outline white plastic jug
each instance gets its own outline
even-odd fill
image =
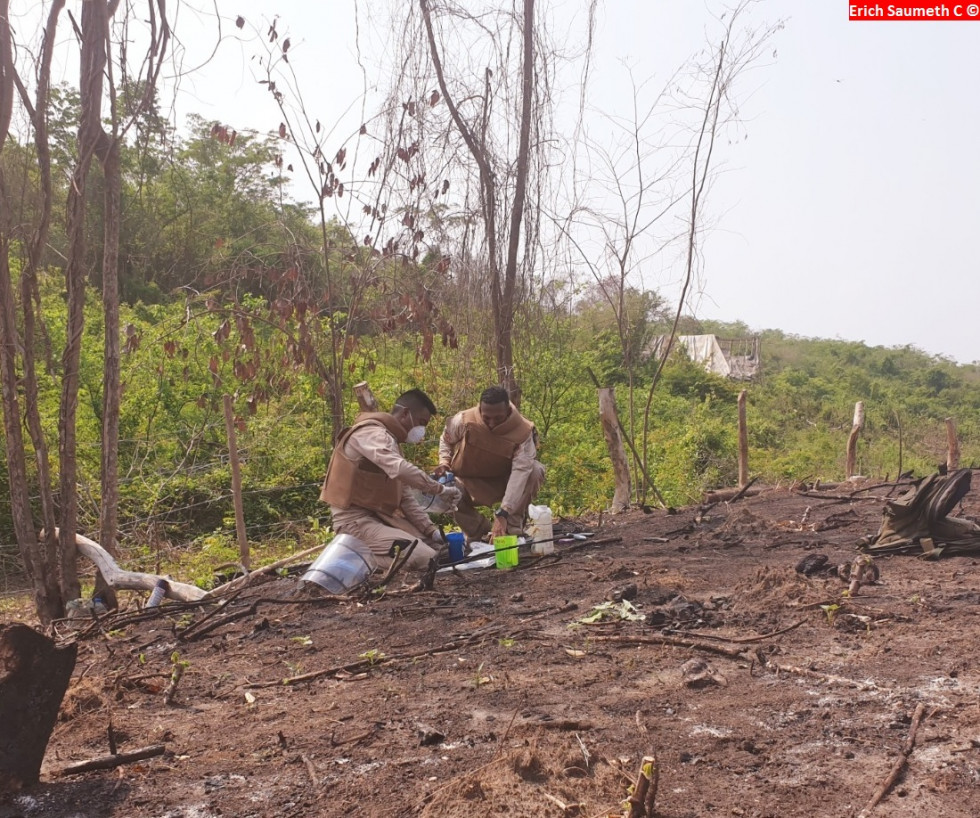
[[[554,545],[553,520],[550,507],[541,505],[529,505],[528,509],[529,525],[528,531],[532,554],[539,555],[547,555],[554,553]]]

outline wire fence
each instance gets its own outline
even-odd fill
[[[168,508],[151,514],[127,517],[120,522],[118,539],[124,551],[133,551],[133,564],[126,566],[136,571],[146,567],[153,559],[152,553],[148,554],[145,548],[152,544],[143,541],[146,533],[158,529],[161,523],[187,520],[200,508],[216,508],[222,511],[222,524],[209,530],[210,535],[227,534],[230,538],[237,534],[234,521],[225,521],[226,514],[231,512],[234,496],[230,490],[196,502]],[[281,517],[275,520],[253,523],[245,522],[246,537],[254,541],[300,535],[316,525],[322,525],[328,521],[329,513],[326,506],[320,505],[321,514],[306,515],[301,517]],[[29,586],[18,543],[0,543],[0,595],[23,592]],[[306,491],[318,491],[321,485],[320,481],[258,488],[242,491],[243,498]],[[177,544],[169,542],[153,544],[156,550],[187,548],[193,539]],[[98,532],[90,532],[91,538],[98,539]]]

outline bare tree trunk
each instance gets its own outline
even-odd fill
[[[514,198],[511,209],[508,250],[499,310],[494,314],[498,373],[501,383],[508,391],[514,404],[519,407],[521,394],[514,370],[513,347],[513,325],[517,276],[517,258],[526,198],[530,155],[530,134],[533,82],[534,56],[534,0],[524,0],[523,26],[522,105]]]
[[[45,624],[63,615],[56,583],[51,587],[51,579],[54,575],[42,561],[32,517],[19,403],[17,391],[18,374],[16,368],[15,351],[19,345],[17,335],[13,293],[8,260],[8,245],[6,237],[0,237],[0,357],[0,381],[2,385],[2,395],[6,458],[10,495],[11,511],[15,534],[26,571],[32,582],[35,602],[39,617]]]
[[[330,244],[327,232],[328,219],[321,194],[319,205],[320,227],[322,242],[322,257],[329,301],[329,309],[328,316],[330,332],[330,361],[329,372],[324,373],[329,393],[332,431],[332,437],[335,441],[344,426],[344,408],[343,393],[344,377],[342,348],[346,337],[335,319],[333,298],[332,271],[330,257]]]
[[[440,90],[455,124],[479,168],[482,204],[488,248],[488,263],[490,267],[492,306],[496,315],[500,307],[500,278],[496,222],[496,180],[487,155],[485,145],[477,139],[460,114],[454,98],[450,93],[446,83],[442,61],[435,37],[428,0],[418,0],[425,27],[430,53]]]
[[[15,71],[13,61],[13,47],[9,19],[9,0],[0,0],[0,151],[6,140],[12,118],[14,91],[14,81]]]
[[[485,133],[475,134],[464,120],[447,86],[443,65],[433,26],[429,0],[419,0],[431,57],[441,93],[456,126],[478,166],[490,278],[490,289],[494,326],[494,350],[498,375],[501,383],[508,390],[515,405],[520,405],[520,388],[515,376],[513,360],[513,323],[517,286],[517,258],[526,199],[530,157],[530,133],[534,68],[534,0],[524,0],[522,88],[523,97],[514,199],[511,211],[506,265],[502,273],[498,248],[497,219],[498,183],[492,168]],[[486,76],[485,105],[489,105],[490,96],[490,72]]]
[[[852,424],[852,429],[847,442],[846,457],[846,472],[845,477],[848,478],[855,475],[856,471],[856,451],[858,438],[861,430],[864,424],[864,405],[862,401],[858,401],[855,406]]]
[[[65,346],[62,358],[62,390],[59,421],[60,496],[61,500],[60,535],[61,590],[63,600],[76,598],[80,591],[77,569],[75,538],[77,523],[77,411],[87,272],[86,267],[86,188],[92,161],[104,136],[101,121],[103,81],[107,57],[108,8],[105,0],[93,0],[83,4],[80,83],[80,116],[77,164],[72,176],[68,199],[69,254],[65,272],[68,314]]]
[[[8,261],[8,244],[5,236],[0,238],[0,364],[6,457],[12,516],[15,534],[26,571],[32,582],[35,605],[40,619],[44,625],[64,614],[56,579],[58,573],[45,560],[37,539],[31,508],[20,408],[17,391],[18,376],[14,351],[20,346],[16,330],[15,304]]]
[[[52,206],[51,156],[47,117],[51,67],[59,17],[65,0],[55,0],[50,9],[42,41],[35,102],[32,104],[27,90],[15,75],[22,102],[31,119],[38,162],[40,193],[40,212],[29,244],[27,262],[21,274],[21,307],[23,318],[22,354],[24,405],[27,424],[34,452],[42,527],[45,532],[40,542],[34,539],[32,526],[32,548],[36,550],[34,561],[43,573],[37,586],[42,598],[36,600],[36,609],[43,624],[64,614],[58,580],[58,545],[56,532],[56,513],[49,463],[49,448],[42,424],[39,408],[40,404],[35,351],[38,328],[35,313],[35,304],[40,305],[37,275],[50,229]]]
[[[613,388],[608,387],[599,389],[599,413],[604,436],[608,447],[615,477],[615,487],[611,510],[616,514],[629,507],[632,490],[628,461],[618,418]]]
[[[120,230],[121,174],[118,140],[113,136],[108,142],[102,161],[105,189],[103,268],[104,354],[101,477],[100,542],[108,552],[118,557],[117,539],[119,494],[118,471],[119,420],[121,394],[120,371],[121,366],[118,267]]]
[[[37,612],[43,623],[63,613],[63,601],[79,595],[74,536],[77,520],[76,420],[87,278],[87,228],[86,188],[92,161],[97,156],[105,171],[104,240],[102,265],[105,320],[105,355],[102,445],[102,502],[99,524],[108,549],[115,552],[118,506],[118,431],[120,396],[120,349],[118,271],[121,187],[118,122],[115,106],[116,93],[109,61],[110,36],[109,21],[121,5],[118,0],[91,0],[82,6],[78,155],[67,197],[68,253],[65,268],[67,299],[66,339],[62,357],[62,388],[58,425],[61,509],[55,507],[47,441],[40,417],[35,348],[42,325],[38,320],[40,300],[37,277],[50,228],[52,207],[51,154],[47,120],[51,70],[58,22],[65,0],[52,0],[43,34],[37,72],[36,98],[32,101],[27,88],[6,58],[3,70],[4,99],[0,109],[9,115],[11,83],[15,84],[32,125],[38,161],[39,212],[27,248],[20,286],[24,336],[18,340],[12,288],[8,268],[3,283],[4,336],[11,361],[0,364],[6,372],[17,370],[16,355],[20,351],[22,374],[5,405],[5,423],[14,422],[19,429],[18,389],[36,462],[40,509],[45,535],[40,544],[35,534],[29,504],[22,513],[17,535],[28,571],[34,570]],[[141,65],[143,97],[139,108],[151,101],[170,34],[164,0],[148,0],[149,44]],[[8,459],[21,464],[10,469],[11,480],[17,483],[13,496],[29,484],[23,437],[7,433]],[[102,127],[102,98],[106,79],[114,132],[111,140]],[[12,45],[6,17],[7,0],[1,0],[0,26],[6,46]],[[0,121],[6,137],[9,119]]]
[[[738,486],[743,487],[748,483],[748,442],[746,412],[746,390],[742,390],[739,395],[737,401],[738,413]]]
[[[232,488],[236,526],[241,564],[246,570],[250,567],[249,546],[245,526],[242,492],[241,473],[237,447],[232,400],[231,395],[225,394],[223,398],[223,403],[232,479]]]
[[[18,390],[17,351],[23,344],[18,336],[14,292],[10,271],[7,235],[0,233],[0,389],[2,395],[5,447],[13,525],[24,566],[32,582],[35,604],[40,620],[46,624],[63,613],[54,573],[44,561],[44,553],[39,547],[32,515]],[[12,115],[16,74],[13,62],[13,51],[7,0],[0,0],[0,156],[7,137]]]
[[[116,104],[117,92],[109,59],[109,21],[119,7],[119,0],[110,0],[100,21],[104,28],[100,57],[107,66],[108,92],[112,133],[108,135],[100,125],[97,134],[93,134],[95,149],[103,170],[104,182],[103,286],[104,344],[102,442],[101,478],[100,539],[103,546],[111,555],[118,556],[117,542],[119,489],[118,470],[119,420],[121,398],[121,380],[119,266],[122,173],[120,155],[120,119]],[[146,56],[147,69],[142,98],[137,107],[142,110],[152,101],[170,33],[163,0],[148,0],[150,39]]]
[[[110,0],[98,20],[102,30],[102,43],[96,58],[105,64],[112,133],[108,135],[100,124],[97,132],[93,129],[93,149],[102,167],[104,182],[102,288],[104,323],[103,407],[102,424],[101,497],[99,525],[101,543],[110,554],[117,556],[119,487],[118,468],[119,422],[121,398],[121,379],[119,267],[119,249],[122,217],[121,208],[122,175],[120,153],[120,119],[116,104],[117,94],[110,60],[109,21],[119,7],[119,0]],[[136,108],[141,111],[153,99],[162,60],[169,38],[169,25],[162,0],[148,0],[150,38],[146,58],[147,69],[142,98]],[[115,605],[114,594],[99,574],[96,589],[109,594],[108,603]]]
[[[100,156],[104,180],[104,235],[102,276],[103,282],[104,348],[101,458],[101,499],[99,519],[100,539],[107,551],[116,557],[119,553],[117,543],[119,492],[118,469],[119,419],[121,396],[120,368],[121,364],[118,267],[121,214],[121,172],[118,139],[114,136],[105,140],[105,151]],[[102,594],[109,608],[117,607],[116,594],[99,572],[96,578],[95,591]]]

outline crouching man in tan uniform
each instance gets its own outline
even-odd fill
[[[390,413],[360,413],[351,427],[343,430],[335,445],[319,500],[330,505],[334,531],[356,537],[370,549],[374,567],[384,570],[390,565],[397,549],[404,550],[412,541],[417,541],[406,566],[410,570],[426,570],[430,562],[445,546],[440,532],[406,487],[414,488],[427,495],[442,495],[451,506],[458,502],[460,490],[441,484],[401,456],[400,444],[404,442],[419,443],[424,437],[425,429],[436,409],[430,398],[420,390],[414,389],[401,394]]]
[[[503,387],[495,386],[484,390],[477,406],[465,410],[450,418],[441,437],[439,451],[440,464],[435,473],[438,477],[451,470],[462,493],[454,515],[455,521],[471,541],[486,539],[488,535],[522,534],[528,505],[533,501],[544,481],[545,467],[536,460],[537,449],[534,425],[520,414]],[[498,503],[499,507],[494,513],[492,525],[476,506],[490,507]]]

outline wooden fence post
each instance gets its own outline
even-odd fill
[[[746,400],[747,390],[742,390],[739,395],[737,404],[738,408],[738,486],[743,487],[747,485],[749,469],[748,466],[748,446],[746,412]]]
[[[232,478],[232,487],[237,535],[238,539],[241,564],[244,569],[248,571],[250,561],[249,546],[245,526],[240,468],[235,431],[232,398],[226,393],[223,397],[225,419]]]
[[[631,494],[631,481],[627,458],[617,414],[613,387],[599,388],[599,404],[600,420],[612,463],[615,477],[615,487],[611,510],[616,514],[629,507]]]
[[[377,401],[370,387],[365,380],[353,386],[353,390],[361,411],[366,412],[376,412],[379,410]]]
[[[851,431],[847,442],[846,459],[846,479],[854,476],[856,472],[856,453],[857,441],[861,430],[864,424],[864,406],[863,401],[858,401],[855,405]]]
[[[947,472],[950,473],[959,468],[960,456],[960,452],[958,440],[956,423],[954,417],[947,417],[945,420],[947,439]]]
[[[894,412],[896,421],[898,434],[898,462],[897,479],[900,481],[903,473],[903,447],[904,443],[903,436],[903,428],[901,418],[897,410]]]

